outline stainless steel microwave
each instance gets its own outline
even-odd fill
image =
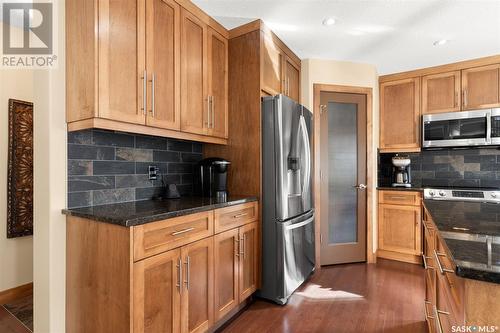
[[[424,115],[422,123],[422,144],[423,148],[441,147],[455,147],[478,146],[500,145],[500,108],[488,109],[445,113]]]

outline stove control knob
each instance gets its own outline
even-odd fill
[[[432,190],[430,190],[429,193],[430,196],[434,196],[435,194],[436,193]]]
[[[439,191],[439,195],[442,197],[443,197],[447,194],[443,191]]]
[[[497,196],[498,196],[496,192],[492,192],[491,195],[492,198],[497,198]]]

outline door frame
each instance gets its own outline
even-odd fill
[[[314,84],[313,85],[313,114],[320,114],[320,96],[321,92],[345,93],[361,94],[366,96],[367,144],[367,155],[366,159],[367,163],[367,197],[366,210],[367,214],[366,239],[366,255],[367,263],[376,263],[376,256],[374,242],[373,238],[374,234],[374,217],[375,199],[374,195],[375,191],[374,178],[374,166],[376,161],[373,144],[374,144],[373,101],[373,88],[340,85],[324,84]],[[314,165],[319,167],[314,167],[314,198],[316,214],[315,225],[315,239],[320,241],[321,223],[320,215],[321,210],[320,169],[320,143],[320,117],[314,116]],[[316,240],[315,247],[316,270],[321,270],[321,260],[320,255],[321,244]]]

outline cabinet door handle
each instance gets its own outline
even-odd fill
[[[239,245],[240,249],[240,257],[241,255],[244,259],[245,258],[244,255],[244,237],[242,237],[241,236]]]
[[[214,100],[215,100],[214,96],[211,96],[211,107],[212,117],[211,115],[212,123],[212,128],[215,128],[215,106],[214,108],[215,103]]]
[[[144,70],[142,78],[143,82],[143,106],[141,109],[143,110],[143,114],[146,115],[147,113],[147,72],[148,71]]]
[[[192,227],[189,227],[191,228],[188,228],[171,233],[172,236],[174,236],[186,233],[194,230],[196,228]]]
[[[426,255],[424,254],[422,255],[424,266],[424,267],[426,270],[429,269],[435,269],[434,267],[430,266],[427,265],[427,263],[426,259],[431,259],[431,257],[424,256]]]
[[[151,96],[152,107],[151,111],[153,119],[155,116],[155,88],[156,76],[154,72],[152,75],[152,81],[151,79],[152,87],[152,98]]]
[[[457,91],[455,94],[455,102],[454,104],[455,108],[459,106],[458,105],[459,94]]]
[[[243,255],[243,259],[247,258],[246,257],[246,251],[245,247],[246,241],[246,236],[247,235],[243,234],[242,243]]]
[[[427,311],[427,304],[432,304],[428,301],[424,301],[424,313],[426,318],[430,319],[434,319],[434,316],[430,316]]]
[[[186,264],[185,262],[186,268],[186,280],[185,282],[186,286],[186,290],[189,290],[190,284],[190,258],[188,255],[186,258]]]
[[[437,253],[435,249],[434,251],[434,254],[437,262],[438,268],[441,274],[448,273],[454,273],[454,271],[449,269],[443,268],[441,262],[440,264],[439,256],[446,256],[446,255],[441,253]]]
[[[180,257],[178,260],[178,264],[176,265],[178,272],[178,283],[175,285],[178,287],[180,295],[181,293],[182,295],[182,260]]]
[[[235,256],[239,257],[240,256],[239,251],[240,253],[240,241],[238,236],[235,236],[233,237],[234,241],[237,245],[235,245]]]
[[[210,96],[207,96],[207,128],[210,128],[211,121],[210,119],[211,115],[210,106]]]
[[[440,319],[439,314],[449,315],[451,313],[444,311],[438,310],[436,306],[434,306],[434,310],[435,314],[434,316],[436,320],[436,326],[438,333],[443,333],[443,331]]]
[[[464,101],[463,100],[464,107],[467,107],[468,103],[468,94],[467,89],[464,89],[463,93],[463,97]]]

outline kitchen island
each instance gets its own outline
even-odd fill
[[[430,332],[446,332],[457,331],[459,326],[494,327],[500,326],[500,313],[497,303],[500,298],[500,205],[493,203],[454,201],[424,200],[424,214],[423,218],[424,232],[424,248],[423,259],[426,270],[426,291],[425,310]]]

